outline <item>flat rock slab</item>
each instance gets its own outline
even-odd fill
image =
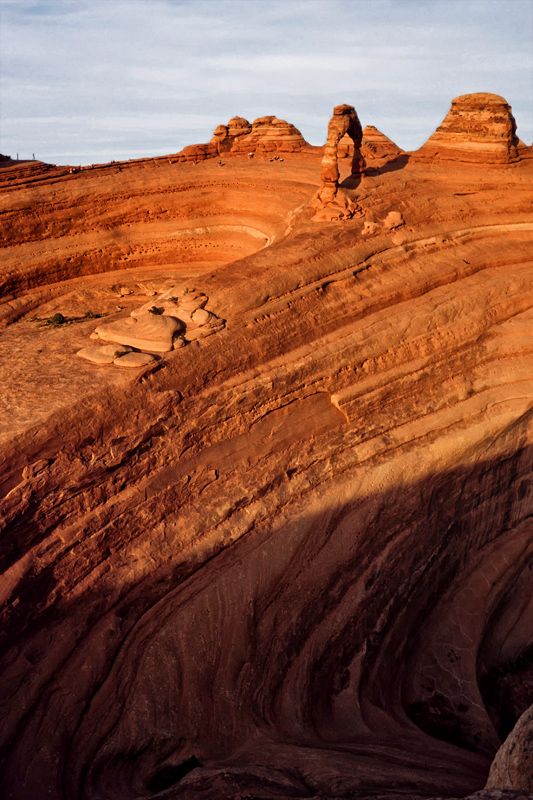
[[[105,345],[103,346],[89,346],[80,350],[75,354],[80,357],[97,364],[112,364],[119,355],[122,357],[131,352],[131,348],[119,345]]]
[[[115,358],[113,362],[116,366],[130,368],[137,368],[145,366],[155,361],[156,360],[155,356],[147,353],[135,352],[130,352],[119,357]]]
[[[99,326],[95,331],[99,338],[109,342],[115,342],[123,345],[127,345],[137,349],[159,352],[166,352],[173,349],[173,335],[183,327],[180,321],[170,316],[148,313],[138,317],[130,317]]]

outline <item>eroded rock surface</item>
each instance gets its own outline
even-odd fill
[[[314,216],[315,221],[324,221],[336,219],[348,219],[361,214],[362,210],[355,200],[344,191],[339,189],[339,169],[338,164],[339,152],[339,144],[346,135],[353,141],[353,151],[351,167],[351,176],[359,176],[365,172],[365,162],[360,150],[362,139],[362,129],[355,109],[346,103],[333,108],[333,115],[329,123],[327,139],[324,148],[320,174],[321,180],[321,186],[314,200],[314,205],[318,212]]]
[[[2,336],[0,575],[0,795],[7,800],[100,800],[282,798],[388,800],[477,796],[476,800],[520,799],[526,790],[484,788],[494,756],[528,701],[533,671],[533,411],[532,160],[480,166],[412,158],[372,169],[357,188],[365,213],[339,225],[313,223],[311,202],[320,182],[320,156],[307,153],[289,157],[282,167],[236,155],[223,170],[210,158],[196,166],[162,161],[69,174],[11,175],[2,196],[3,284],[9,292]],[[147,369],[100,368],[75,355],[97,325],[144,318],[152,305],[187,327],[212,330],[225,319],[227,329],[167,352]],[[82,319],[69,327],[37,328],[32,318],[57,312]],[[250,247],[239,228],[268,231],[270,246]],[[352,178],[350,165],[339,163],[339,183]],[[102,319],[83,318],[88,304]],[[187,260],[192,249],[209,257]]]
[[[362,137],[360,146],[361,154],[365,162],[381,159],[390,159],[401,155],[403,151],[388,137],[372,125],[366,125],[362,132]],[[338,158],[353,158],[355,146],[353,139],[346,133],[339,142],[338,151]]]
[[[513,730],[497,753],[491,768],[487,784],[487,789],[506,789],[517,790],[533,793],[533,705],[519,718]]]
[[[191,162],[197,162],[208,158],[230,154],[242,154],[261,155],[278,153],[282,154],[295,153],[305,150],[313,150],[296,127],[286,121],[273,116],[268,116],[257,118],[251,123],[244,118],[235,116],[225,125],[217,125],[210,143],[188,146],[177,155],[178,161]]]
[[[459,96],[453,100],[450,110],[437,130],[416,154],[425,157],[482,163],[509,163],[517,160],[519,140],[516,134],[516,123],[510,106],[503,97],[489,93],[475,93]]]

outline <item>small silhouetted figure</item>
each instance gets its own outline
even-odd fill
[[[35,155],[33,152],[32,157],[34,161],[35,159]]]
[[[17,160],[19,160],[19,155],[17,152],[16,159]]]

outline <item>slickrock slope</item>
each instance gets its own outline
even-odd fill
[[[516,124],[509,105],[503,97],[489,93],[475,93],[459,96],[453,100],[450,110],[437,130],[416,154],[425,157],[469,161],[481,163],[510,163],[518,158],[517,148],[519,143],[516,133]]]
[[[1,457],[0,795],[7,800],[93,800],[283,798],[446,798],[476,795],[477,800],[508,800],[496,785],[481,792],[501,741],[530,703],[533,671],[533,346],[531,158],[505,165],[432,162],[407,156],[352,180],[350,167],[340,161],[339,185],[365,214],[342,222],[313,222],[312,199],[320,183],[320,155],[294,154],[280,162],[235,155],[221,169],[213,159],[194,166],[163,159],[41,177],[35,184],[22,181],[2,195],[5,309]],[[127,317],[145,303],[181,305],[192,292],[225,326],[210,336],[156,355],[157,362],[130,371],[76,357],[96,327]],[[35,323],[57,313],[73,321],[55,328]]]

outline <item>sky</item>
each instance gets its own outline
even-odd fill
[[[454,96],[483,90],[503,95],[513,108],[520,138],[530,145],[533,138],[533,0],[0,0],[0,153],[62,164],[86,164],[175,153],[189,144],[209,141],[215,127],[236,115],[250,119],[273,114],[294,124],[311,144],[323,144],[333,106],[344,102],[355,106],[362,124],[373,124],[405,150],[417,149],[443,120]]]

